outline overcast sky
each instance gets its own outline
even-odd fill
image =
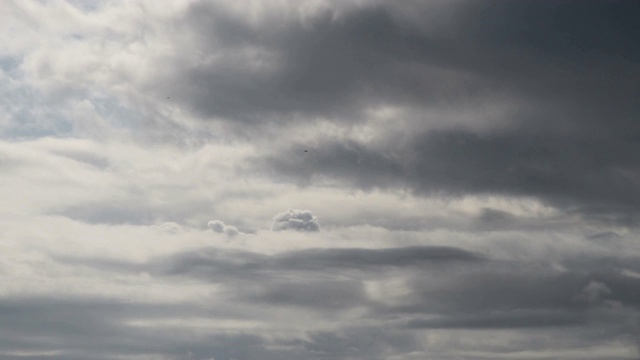
[[[636,360],[640,358],[640,5],[635,1],[341,0],[0,0],[0,359],[99,360],[470,360],[495,359]]]

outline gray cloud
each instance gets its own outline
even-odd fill
[[[561,330],[565,335],[559,344],[527,342],[510,344],[510,349],[546,346],[565,346],[578,347],[632,339],[638,328],[637,310],[640,306],[640,298],[636,292],[640,279],[625,275],[620,269],[640,270],[639,260],[596,257],[562,261],[559,268],[543,262],[505,261],[452,247],[409,247],[378,249],[305,249],[270,255],[243,251],[207,248],[156,258],[146,263],[131,263],[61,258],[64,263],[123,274],[144,272],[157,279],[214,285],[218,294],[213,303],[160,305],[137,303],[86,301],[61,302],[52,300],[0,302],[0,315],[12,328],[0,336],[8,348],[51,349],[42,336],[49,334],[65,341],[65,354],[82,354],[94,348],[104,357],[131,354],[161,354],[188,359],[188,355],[207,357],[283,358],[344,359],[356,357],[379,359],[424,350],[419,339],[428,331],[512,330],[516,335],[524,337]],[[174,328],[160,326],[138,328],[125,325],[131,321],[162,321],[167,318],[205,320],[224,323],[224,319],[259,320],[281,311],[323,321],[337,321],[337,327],[331,331],[314,331],[312,324],[304,325],[297,335],[281,336],[274,340],[266,329],[244,330],[242,335],[216,334],[215,341],[198,336],[194,329],[177,336]],[[382,284],[383,298],[377,297],[370,292],[369,284],[381,280],[404,283],[404,290]],[[247,309],[261,309],[258,315]],[[274,326],[279,322],[272,319],[267,322]],[[102,347],[92,344],[98,340]],[[35,321],[42,316],[46,321]]]
[[[417,247],[375,249],[359,249],[355,248],[337,249],[312,249],[292,251],[276,255],[268,256],[245,251],[236,251],[213,249],[204,249],[200,251],[177,254],[168,258],[160,259],[153,263],[156,272],[166,275],[170,274],[177,275],[183,274],[216,280],[223,276],[255,278],[267,277],[282,272],[295,272],[306,271],[311,272],[326,271],[328,275],[335,272],[338,276],[343,271],[373,271],[393,268],[414,267],[423,267],[481,262],[485,260],[482,255],[461,249],[449,247]]]
[[[512,196],[532,196],[564,209],[578,212],[589,220],[634,227],[637,223],[640,189],[634,175],[639,171],[640,131],[635,120],[640,113],[636,105],[639,84],[637,39],[633,34],[637,26],[629,14],[638,12],[635,4],[620,2],[614,4],[565,2],[559,3],[524,1],[516,4],[485,1],[463,3],[452,14],[451,22],[437,30],[421,29],[395,15],[393,6],[363,7],[338,20],[312,22],[309,27],[318,38],[303,39],[306,47],[316,49],[297,52],[285,48],[275,51],[306,70],[297,75],[295,66],[284,68],[282,78],[295,80],[297,94],[310,93],[317,107],[325,106],[327,118],[340,118],[331,107],[366,110],[375,102],[410,110],[391,120],[414,130],[400,137],[395,133],[367,140],[321,137],[312,144],[295,142],[287,149],[258,157],[254,163],[307,186],[328,179],[346,180],[346,186],[362,189],[410,188],[423,195],[498,194]],[[478,112],[470,124],[461,123],[454,112],[427,116],[429,108],[443,109],[442,102],[463,109],[477,103],[496,108],[500,104],[513,104],[515,110],[499,114]],[[344,121],[353,122],[358,116],[344,115]],[[311,149],[303,156],[297,156],[301,149]],[[591,24],[600,24],[598,32]]]
[[[115,191],[119,194],[114,194],[112,198],[104,198],[104,194],[100,194],[92,198],[79,203],[65,206],[56,205],[46,210],[47,214],[64,216],[74,220],[90,224],[103,224],[114,225],[123,224],[146,225],[164,221],[168,219],[182,223],[197,213],[201,218],[206,210],[211,209],[210,199],[193,199],[189,201],[182,199],[172,199],[172,189],[163,189],[162,196],[172,203],[171,207],[156,203],[147,190],[140,186],[128,184],[122,188]]]
[[[550,133],[538,135],[523,132],[480,135],[458,130],[448,130],[422,134],[411,140],[405,147],[404,157],[367,144],[330,140],[320,144],[305,159],[287,154],[276,154],[267,159],[267,165],[305,185],[323,179],[338,179],[360,189],[387,188],[411,188],[418,194],[433,195],[498,194],[512,196],[532,196],[569,211],[578,212],[588,219],[634,226],[639,212],[640,188],[633,178],[633,174],[638,171],[637,142],[627,142],[623,140],[583,139],[584,134],[570,134],[559,136]]]
[[[306,279],[302,281],[281,282],[283,281],[271,282],[266,286],[255,289],[246,294],[241,295],[239,299],[246,299],[247,297],[258,303],[280,306],[297,306],[310,309],[335,311],[348,309],[358,306],[366,306],[367,300],[362,284],[358,281],[330,280],[321,281]]]
[[[16,354],[25,353],[21,358],[36,359],[39,352],[45,354],[49,352],[54,355],[42,355],[42,358],[63,359],[106,359],[118,356],[132,356],[136,354],[161,350],[152,341],[144,340],[144,335],[126,327],[122,321],[136,317],[157,316],[186,312],[186,309],[169,306],[153,306],[146,304],[128,304],[111,301],[87,300],[70,300],[49,298],[4,299],[0,303],[0,317],[7,328],[0,336],[1,350]]]
[[[339,332],[333,332],[321,331],[310,334],[309,339],[299,340],[291,343],[301,347],[312,354],[317,354],[317,359],[333,359],[337,358],[344,359],[353,358],[384,359],[391,354],[406,354],[421,349],[419,341],[413,335],[397,331],[376,327],[349,327]]]
[[[320,231],[320,225],[316,216],[309,210],[289,209],[288,211],[280,213],[273,218],[271,229],[275,231],[294,230],[308,232],[315,232]]]
[[[346,269],[394,267],[425,266],[433,264],[443,264],[461,262],[479,262],[483,260],[482,255],[456,248],[448,247],[417,247],[378,249],[324,249],[306,250],[290,253],[279,257],[282,264],[300,269],[318,270],[325,269]]]
[[[212,230],[217,233],[224,233],[229,236],[232,237],[236,236],[241,232],[234,226],[225,224],[225,223],[219,220],[212,220],[207,223],[208,227]]]
[[[10,327],[0,335],[0,357],[10,359],[81,359],[100,360],[143,357],[184,360],[235,359],[297,359],[302,356],[312,359],[321,359],[310,349],[298,349],[280,345],[287,342],[291,343],[294,339],[274,341],[264,334],[216,332],[213,337],[205,336],[191,329],[185,331],[163,326],[147,327],[130,326],[130,322],[163,320],[172,317],[186,321],[197,319],[210,319],[221,322],[229,313],[215,312],[208,309],[191,305],[155,305],[124,302],[85,300],[65,300],[49,298],[33,299],[0,300],[0,319]],[[331,351],[324,343],[316,350]]]
[[[281,1],[268,6],[261,3],[197,0],[156,5],[113,3],[76,7],[33,1],[9,2],[0,37],[8,45],[0,59],[0,112],[4,174],[3,245],[0,304],[0,358],[65,359],[275,360],[444,359],[469,360],[504,358],[632,359],[640,331],[640,263],[635,240],[640,222],[640,136],[639,5],[633,1],[557,1]],[[223,218],[246,230],[268,222],[273,204],[302,204],[322,215],[323,229],[312,211],[292,209],[275,216],[271,229],[289,234],[260,231],[223,244],[211,242],[211,232],[233,236],[241,232],[232,225],[205,217]],[[65,147],[67,137],[83,137],[82,125],[105,146]],[[21,139],[59,135],[56,146]],[[337,209],[347,193],[350,207]],[[102,129],[114,130],[112,139]]]
[[[611,122],[626,130],[637,130],[633,122],[636,71],[633,63],[639,58],[632,35],[635,23],[629,15],[636,5],[617,2],[614,7],[593,1],[576,6],[576,2],[546,3],[531,1],[508,4],[493,1],[469,2],[452,2],[448,10],[436,9],[434,4],[415,2],[398,5],[372,3],[343,12],[338,16],[330,10],[309,15],[305,19],[277,14],[271,19],[252,23],[211,2],[196,2],[184,15],[202,51],[215,54],[217,61],[179,68],[170,80],[177,91],[175,99],[188,105],[204,115],[224,117],[232,121],[250,121],[255,124],[269,119],[276,121],[293,117],[298,120],[311,119],[315,115],[350,122],[367,107],[379,103],[424,109],[427,105],[456,103],[459,107],[474,102],[486,102],[509,93],[508,102],[521,98],[530,104],[511,121],[525,127],[533,126],[533,121],[544,127],[587,131],[593,135],[603,130],[612,131]],[[406,21],[406,12],[425,16],[441,10],[450,20],[433,30],[421,22]],[[602,27],[594,32],[593,23]],[[476,119],[482,123],[492,119]]]
[[[417,72],[407,63],[430,60],[432,50],[440,50],[443,44],[434,42],[395,22],[384,8],[366,6],[354,12],[347,12],[343,18],[336,19],[330,11],[316,14],[305,20],[276,15],[277,21],[260,23],[258,28],[242,18],[231,15],[209,2],[199,2],[192,6],[185,19],[193,28],[205,49],[221,56],[215,63],[183,68],[176,73],[174,87],[183,85],[187,91],[177,94],[177,99],[203,115],[223,117],[235,121],[261,122],[265,120],[289,119],[297,114],[328,116],[343,114],[356,114],[365,106],[378,98],[399,98],[405,96],[417,101],[426,99],[423,95],[434,95],[436,87],[420,86],[411,91],[405,87],[412,77],[444,77],[439,70],[419,66]],[[474,81],[461,74],[457,77],[447,77],[447,80],[472,86]]]
[[[611,290],[604,284],[596,281],[592,281],[581,290],[573,299],[577,301],[585,302],[590,305],[602,303],[604,297],[606,297],[611,294]]]
[[[274,256],[266,256],[248,253],[212,251],[189,253],[163,260],[154,266],[163,274],[193,277],[221,284],[231,283],[239,292],[238,302],[242,298],[278,306],[294,305],[320,309],[334,309],[361,306],[369,307],[374,314],[413,314],[418,317],[410,326],[424,327],[459,328],[506,328],[553,327],[574,326],[591,321],[589,314],[592,308],[613,301],[631,313],[640,306],[640,298],[630,290],[637,286],[638,279],[622,275],[620,268],[635,268],[629,263],[607,268],[600,267],[597,258],[585,259],[583,264],[597,264],[586,269],[582,266],[565,261],[566,271],[559,271],[546,264],[532,264],[491,260],[460,249],[431,247],[412,247],[403,249],[321,249],[296,251]],[[391,273],[402,274],[412,290],[400,304],[392,306],[377,304],[358,290],[362,282],[379,278]],[[436,320],[419,320],[422,314],[441,316]],[[298,276],[304,276],[303,283],[296,280]],[[540,321],[528,321],[537,317]],[[319,292],[326,296],[315,296]]]
[[[573,312],[543,311],[515,311],[513,312],[500,312],[493,314],[479,315],[466,315],[458,316],[454,315],[449,317],[425,320],[416,319],[408,322],[407,327],[415,329],[494,329],[505,329],[542,328],[553,327],[568,328],[586,325],[586,319],[582,314]]]

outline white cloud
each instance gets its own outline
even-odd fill
[[[273,218],[271,229],[275,231],[294,230],[308,232],[316,232],[320,230],[320,225],[316,216],[309,210],[289,209],[287,212],[280,213]]]

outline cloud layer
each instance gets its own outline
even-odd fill
[[[115,0],[5,1],[0,4],[0,230],[0,359],[323,360],[638,359],[640,342],[640,250],[637,245],[640,209],[639,44],[639,5],[629,1],[517,1],[472,0],[387,2],[374,0],[189,1]]]

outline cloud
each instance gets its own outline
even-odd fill
[[[316,216],[309,210],[289,209],[287,212],[280,213],[273,218],[273,222],[271,228],[274,231],[294,230],[306,232],[316,232],[320,231],[320,225]]]
[[[275,2],[210,0],[152,1],[27,0],[2,2],[0,29],[0,135],[1,196],[0,323],[0,357],[10,359],[88,359],[229,360],[494,359],[503,357],[622,360],[636,357],[640,318],[640,263],[637,242],[640,219],[640,135],[638,99],[638,4],[620,1],[476,1],[282,0]],[[233,237],[238,241],[212,241],[212,234]],[[300,242],[301,232],[315,232]],[[313,210],[294,209],[308,203]]]
[[[173,234],[177,234],[183,231],[183,227],[178,224],[174,222],[164,222],[157,225],[156,226],[160,229],[169,233]]]
[[[212,220],[207,223],[208,227],[212,230],[217,233],[224,233],[229,236],[234,237],[241,233],[240,232],[236,227],[231,225],[227,225],[223,222],[219,220]]]
[[[272,273],[285,272],[318,271],[337,272],[354,270],[361,271],[373,271],[397,268],[429,268],[429,266],[481,263],[486,260],[482,255],[458,248],[431,246],[414,247],[373,249],[359,248],[336,248],[326,249],[318,248],[289,251],[269,256],[263,254],[246,251],[217,249],[205,249],[173,255],[169,257],[158,259],[154,267],[163,274],[181,274],[207,277],[214,274],[236,276],[244,275],[249,276],[264,276]]]
[[[344,121],[358,130],[332,134],[319,134],[312,141],[293,138],[290,144],[259,155],[253,164],[305,186],[337,183],[349,189],[410,189],[426,198],[436,195],[459,196],[485,194],[537,198],[553,206],[578,213],[591,220],[637,227],[640,188],[632,175],[638,172],[638,127],[634,119],[639,115],[633,95],[638,77],[634,64],[639,59],[627,30],[636,27],[625,14],[636,6],[622,3],[606,9],[596,2],[589,2],[576,11],[571,3],[520,2],[516,4],[487,1],[480,3],[458,3],[450,13],[450,22],[437,30],[420,28],[400,15],[393,6],[372,6],[353,10],[340,19],[311,22],[312,34],[323,34],[321,39],[310,38],[301,41],[322,54],[306,61],[302,54],[285,47],[276,51],[308,70],[296,75],[295,68],[284,68],[282,78],[293,79],[301,96],[307,91],[328,101],[311,102],[324,117],[336,122]],[[370,120],[386,109],[394,110],[385,122]],[[601,11],[621,22],[611,26],[602,23]],[[430,5],[406,7],[422,15]],[[329,79],[326,93],[314,94],[313,89],[322,89],[325,79]],[[603,33],[594,33],[591,21],[603,25]],[[364,120],[352,113],[367,113],[366,125],[357,126]],[[304,156],[296,156],[301,149],[310,149]],[[350,50],[342,51],[344,42],[351,44]],[[298,118],[312,122],[316,117]],[[391,127],[386,121],[402,125]]]
[[[328,281],[312,281],[310,284],[307,279],[301,282],[295,281],[290,281],[270,282],[267,286],[259,287],[248,294],[243,294],[241,298],[248,296],[254,301],[258,303],[280,306],[296,306],[314,310],[323,310],[336,311],[345,310],[359,306],[366,306],[368,301],[362,283],[355,281],[334,280]]]
[[[549,328],[555,327],[562,328],[566,328],[584,326],[587,321],[583,315],[569,312],[547,311],[514,311],[512,312],[504,312],[490,313],[483,315],[463,315],[459,316],[453,315],[448,317],[424,320],[416,319],[407,323],[407,327],[417,329],[496,329]]]
[[[312,122],[317,118],[331,119],[339,124],[362,120],[369,108],[381,104],[401,105],[423,109],[428,105],[440,106],[451,100],[467,96],[457,90],[462,86],[469,92],[484,97],[494,92],[475,71],[466,71],[464,57],[471,54],[462,46],[456,46],[442,38],[423,33],[419,28],[398,18],[397,7],[372,2],[365,6],[342,7],[336,3],[315,9],[307,4],[287,3],[288,11],[261,11],[255,22],[249,21],[242,12],[231,11],[223,2],[193,2],[179,21],[190,26],[182,28],[198,47],[184,50],[188,53],[198,49],[204,57],[187,62],[154,81],[164,88],[171,87],[171,99],[205,119],[221,119],[239,127],[242,132],[270,123]],[[436,6],[410,4],[409,7],[426,14],[431,13]]]
[[[602,302],[603,298],[611,294],[611,290],[603,283],[596,281],[592,281],[581,290],[574,298],[574,300],[587,303],[590,305],[596,305]]]
[[[459,130],[427,132],[408,139],[402,146],[402,156],[381,141],[381,145],[339,140],[326,140],[314,146],[310,155],[303,158],[290,155],[302,146],[297,144],[290,149],[256,160],[257,164],[271,168],[301,184],[341,182],[346,186],[362,189],[396,189],[409,188],[424,196],[438,195],[463,196],[470,194],[483,194],[528,197],[534,197],[559,208],[577,212],[591,220],[635,226],[640,210],[637,205],[640,198],[640,188],[629,175],[638,171],[638,160],[626,150],[637,147],[636,141],[612,141],[594,136],[586,140],[581,133],[561,135],[532,135],[525,130],[514,132],[501,132],[481,135]]]

